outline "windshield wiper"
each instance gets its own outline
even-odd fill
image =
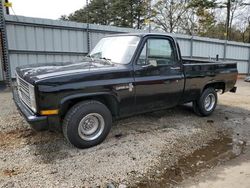
[[[100,57],[100,59],[102,59],[106,61],[107,62],[112,65],[113,64],[114,64],[111,60],[111,59],[104,57]]]
[[[111,59],[105,57],[101,57],[100,59],[105,59],[103,60],[111,61]]]
[[[95,57],[99,59],[106,60],[104,61],[112,65],[114,64],[111,60],[111,59],[104,57]],[[86,57],[88,57],[92,59],[93,61],[93,58],[96,58],[88,54]]]
[[[84,56],[91,59],[91,61],[89,62],[93,63],[93,57],[92,56],[88,54],[89,55]]]

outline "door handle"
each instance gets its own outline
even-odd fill
[[[180,70],[182,68],[178,67],[170,67],[171,70]]]

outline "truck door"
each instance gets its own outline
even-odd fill
[[[177,52],[174,41],[171,37],[159,36],[149,36],[143,40],[143,42],[138,52],[139,52],[137,57],[134,63],[134,74],[136,94],[136,107],[137,111],[150,111],[153,109],[158,109],[170,107],[177,105],[182,95],[184,87],[184,77],[181,64],[181,61],[178,60]]]

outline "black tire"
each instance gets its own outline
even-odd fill
[[[200,116],[202,116],[199,110],[199,108],[197,102],[198,101],[193,101],[193,110],[195,113],[196,114]]]
[[[111,113],[107,107],[103,104],[101,102],[92,100],[88,100],[88,101],[81,102],[73,106],[67,113],[64,119],[62,129],[63,129],[63,133],[65,137],[71,144],[80,149],[87,148],[98,145],[99,144],[106,138],[111,128],[112,124],[112,117]],[[102,125],[102,128],[98,127],[98,129],[96,129],[96,137],[92,136],[94,138],[90,141],[88,135],[84,135],[84,133],[82,133],[82,130],[87,131],[85,130],[86,126],[89,126],[89,120],[91,116],[92,120],[92,123],[90,123],[93,129],[93,118],[97,118],[96,119],[98,123],[98,126]],[[102,123],[101,124],[98,118],[100,118]],[[85,117],[89,118],[89,119],[84,120]],[[104,121],[104,125],[103,127],[103,123]],[[95,132],[92,134],[93,136]]]
[[[193,101],[193,109],[196,114],[200,116],[207,116],[211,115],[216,107],[218,98],[217,99],[217,94],[214,88],[208,88],[206,89],[205,89],[199,98],[195,101]],[[206,100],[208,96],[212,102],[211,101],[211,105],[206,106]]]

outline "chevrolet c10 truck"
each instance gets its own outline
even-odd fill
[[[68,141],[76,147],[81,148],[86,148],[94,146],[102,142],[106,137],[110,131],[113,121],[120,118],[129,116],[173,107],[182,104],[192,102],[193,106],[194,112],[200,116],[208,116],[213,112],[217,104],[217,91],[223,93],[228,91],[235,92],[236,90],[235,84],[237,79],[238,72],[236,63],[228,63],[216,61],[209,61],[189,59],[182,59],[178,43],[173,37],[167,35],[147,33],[149,34],[122,34],[109,36],[102,39],[99,42],[91,52],[79,62],[74,62],[62,63],[64,62],[29,65],[16,68],[16,89],[14,89],[14,100],[20,112],[34,129],[39,131],[48,129],[61,130]]]

